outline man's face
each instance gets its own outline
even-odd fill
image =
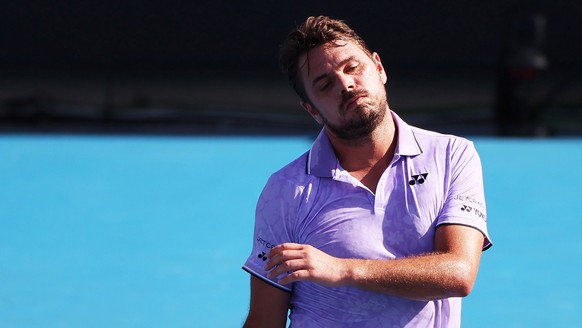
[[[327,44],[311,49],[308,54],[302,56],[299,61],[301,77],[309,102],[302,102],[302,106],[313,116],[315,120],[325,125],[329,131],[341,139],[354,141],[368,136],[378,125],[383,120],[388,109],[384,84],[387,78],[379,57],[375,52],[370,58],[357,44],[347,41],[337,41],[333,43]]]

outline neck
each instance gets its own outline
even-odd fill
[[[391,162],[394,152],[396,144],[396,127],[392,117],[389,113],[384,120],[367,138],[356,141],[347,141],[340,139],[328,132],[328,135],[337,157],[342,167],[374,192],[379,178]]]

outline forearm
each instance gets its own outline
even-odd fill
[[[467,296],[472,289],[478,270],[484,237],[478,230],[460,225],[449,225],[437,229],[435,240],[435,252],[406,258],[394,259],[344,259],[331,256],[309,245],[288,243],[276,246],[269,252],[265,270],[270,270],[269,279],[278,278],[278,282],[283,285],[299,281],[310,281],[331,287],[350,286],[412,299],[427,300]]]
[[[469,294],[473,286],[476,274],[476,266],[452,254],[444,253],[434,253],[415,257],[392,260],[371,260],[349,259],[343,259],[345,272],[343,284],[376,292],[388,294],[412,299],[425,300],[441,299],[451,297],[463,297]]]

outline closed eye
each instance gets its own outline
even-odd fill
[[[331,83],[329,82],[325,82],[320,84],[319,89],[321,91],[325,91],[330,88]]]
[[[358,62],[353,62],[346,66],[345,71],[347,73],[352,73],[357,71],[359,67],[360,66]]]

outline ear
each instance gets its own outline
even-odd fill
[[[380,58],[378,54],[379,53],[374,52],[372,55],[372,60],[374,61],[375,65],[375,66],[381,77],[381,81],[385,84],[387,81],[387,74],[383,66]]]
[[[300,105],[307,111],[318,124],[322,125],[323,123],[323,121],[320,114],[319,113],[313,106],[306,102],[302,101],[300,101]]]

